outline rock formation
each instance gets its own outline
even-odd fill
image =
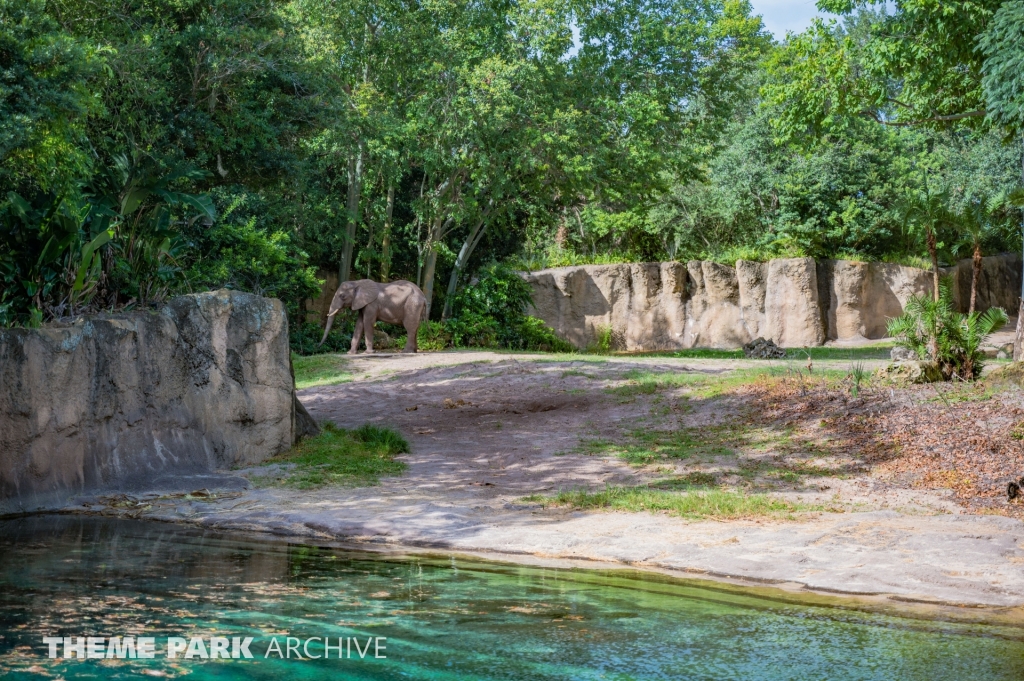
[[[0,513],[20,512],[56,502],[82,492],[135,490],[150,487],[171,486],[182,476],[201,475],[215,469],[259,462],[290,447],[298,434],[315,432],[316,424],[297,416],[285,310],[279,301],[223,290],[174,298],[161,311],[97,316],[62,327],[0,330]]]
[[[761,335],[783,347],[815,346],[830,341],[854,341],[885,338],[887,319],[900,315],[910,296],[931,294],[932,274],[927,270],[886,263],[796,258],[759,263],[739,260],[734,267],[704,261],[577,266],[544,270],[523,275],[533,289],[533,315],[545,321],[560,336],[581,349],[593,344],[602,332],[617,340],[616,349],[631,351],[669,350],[696,347],[739,348]],[[984,257],[978,297],[979,310],[999,305],[1012,314],[1016,310],[1021,286],[1021,259],[1019,255]],[[951,279],[954,299],[959,308],[966,311],[970,293],[971,261],[966,259],[942,272]]]

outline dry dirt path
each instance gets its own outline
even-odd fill
[[[730,422],[729,400],[706,400],[684,410],[658,394],[626,400],[608,391],[631,370],[718,375],[745,367],[766,367],[765,362],[630,357],[568,358],[485,352],[355,357],[347,363],[353,382],[302,390],[299,396],[314,418],[350,428],[369,422],[398,428],[411,443],[407,473],[372,488],[306,490],[254,488],[232,498],[156,503],[143,517],[336,540],[481,553],[500,559],[518,556],[605,561],[705,575],[793,585],[830,592],[891,595],[899,599],[1007,606],[1024,605],[1024,524],[1004,517],[965,515],[942,493],[891,488],[865,476],[795,487],[787,496],[844,507],[848,512],[801,515],[794,520],[690,521],[662,514],[573,511],[524,502],[523,497],[576,487],[639,484],[666,471],[632,467],[616,457],[591,455],[579,450],[580,440],[619,437],[630,431]],[[815,368],[846,369],[849,362],[816,361]],[[773,365],[785,372],[785,361]]]

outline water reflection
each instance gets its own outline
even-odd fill
[[[660,579],[419,558],[387,559],[333,549],[263,541],[181,526],[97,518],[33,517],[0,522],[0,671],[2,678],[138,678],[142,674],[199,679],[734,679],[1024,679],[1024,644],[1015,628],[924,621],[824,607],[797,606],[730,590],[716,590]],[[42,636],[155,636],[159,653],[153,660],[49,660]],[[323,655],[322,638],[362,641],[386,637],[386,659],[358,658],[319,660],[264,658],[272,638],[316,639],[307,652]],[[167,637],[253,637],[253,660],[167,659],[162,649]]]

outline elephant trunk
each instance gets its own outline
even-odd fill
[[[329,333],[333,323],[334,318],[338,310],[334,310],[329,313],[327,318],[327,322],[323,336],[318,346],[322,346],[326,339]]]

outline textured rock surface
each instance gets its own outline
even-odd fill
[[[885,338],[887,319],[900,315],[910,296],[930,294],[933,279],[930,271],[888,263],[867,263],[847,261],[818,261],[804,258],[774,260],[764,264],[738,260],[735,267],[702,261],[567,267],[524,274],[533,289],[534,315],[542,319],[562,337],[582,349],[594,343],[601,331],[610,329],[614,348],[629,351],[662,350],[696,347],[739,348],[761,335],[784,347],[820,345],[827,341],[858,341]],[[1004,255],[984,258],[978,297],[979,310],[998,305],[1011,313],[1016,309],[1021,285],[1021,256]],[[966,260],[942,271],[951,280],[954,297],[959,308],[965,312],[970,298],[971,260]]]
[[[765,336],[783,347],[819,346],[826,340],[820,305],[816,262],[810,258],[774,259],[768,263],[767,290],[765,304],[766,323]]]
[[[158,313],[138,313],[90,318],[62,328],[0,330],[0,514],[30,510],[85,491],[122,491],[146,487],[173,486],[181,476],[200,475],[221,467],[259,462],[292,446],[296,434],[294,386],[291,372],[286,313],[279,301],[223,290],[175,298]]]

